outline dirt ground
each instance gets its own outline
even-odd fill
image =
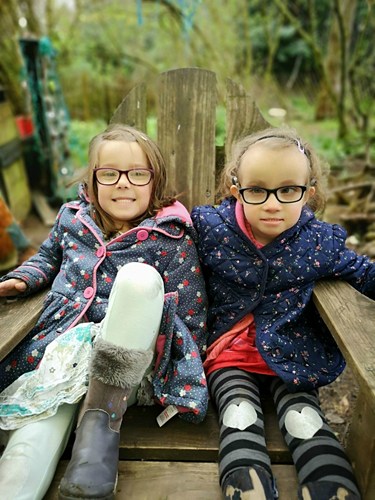
[[[339,378],[331,384],[320,389],[319,394],[322,408],[329,424],[342,444],[345,445],[353,412],[355,408],[358,392],[358,387],[352,372],[348,366]]]

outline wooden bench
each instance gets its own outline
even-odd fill
[[[116,498],[143,500],[192,498],[213,500],[221,498],[217,468],[218,446],[218,426],[214,408],[210,406],[206,420],[200,425],[188,424],[176,416],[160,429],[155,418],[161,411],[161,407],[132,407],[126,413],[121,431],[119,475]],[[149,85],[148,92],[153,91],[157,99],[157,140],[167,160],[170,178],[179,192],[184,192],[182,200],[189,209],[196,204],[213,203],[217,173],[223,163],[215,145],[216,109],[218,98],[216,77],[213,72],[195,68],[186,68],[162,73],[154,86]],[[359,394],[355,413],[351,423],[347,449],[354,466],[364,500],[375,499],[375,311],[374,302],[359,293],[344,282],[320,282],[314,290],[314,300],[320,313],[343,352],[358,382]],[[226,135],[225,152],[229,151],[232,143],[240,136],[268,126],[251,97],[240,85],[228,79],[226,86]],[[44,292],[36,296],[13,302],[0,304],[0,354],[2,358],[25,336],[41,312]],[[296,499],[297,479],[290,455],[279,432],[274,409],[269,400],[265,398],[264,405],[268,447],[282,500]],[[131,91],[115,112],[111,121],[127,123],[146,131],[147,108],[145,84],[140,84]],[[46,499],[57,499],[57,486],[67,464],[71,447],[70,443],[61,461]]]

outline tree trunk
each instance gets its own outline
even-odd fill
[[[335,14],[332,20],[325,61],[325,66],[328,78],[331,83],[331,88],[337,98],[337,103],[333,102],[329,94],[326,83],[323,80],[318,95],[315,113],[316,120],[338,117],[340,130],[339,135],[341,136],[345,135],[346,128],[345,123],[345,109],[347,70],[348,48],[352,24],[357,5],[357,0],[341,0],[335,2]]]
[[[0,51],[1,55],[0,62],[0,85],[4,88],[7,98],[10,102],[14,115],[21,115],[29,113],[29,105],[27,95],[23,86],[21,77],[23,65],[24,64],[19,44],[20,28],[18,21],[21,16],[18,0],[1,0],[0,5]],[[39,34],[39,22],[33,10],[33,0],[23,0],[22,5],[27,22],[28,32],[32,29],[33,34]]]

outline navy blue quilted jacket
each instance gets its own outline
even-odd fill
[[[345,247],[346,232],[341,226],[317,220],[311,210],[305,207],[297,224],[277,237],[274,241],[258,249],[241,230],[235,219],[235,198],[228,198],[218,206],[202,206],[193,208],[192,217],[199,239],[198,250],[207,284],[209,298],[208,345],[212,343],[250,312],[254,314],[256,329],[256,346],[267,364],[288,386],[291,391],[305,391],[330,383],[341,373],[346,364],[341,353],[317,312],[311,299],[314,283],[320,278],[339,278],[347,281],[363,293],[375,299],[375,263]]]

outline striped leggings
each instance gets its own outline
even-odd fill
[[[236,368],[223,368],[208,375],[208,385],[219,414],[220,432],[219,463],[220,481],[222,485],[229,473],[243,466],[260,465],[272,475],[270,459],[266,447],[264,429],[264,421],[260,399],[260,387],[268,386],[276,407],[280,429],[293,458],[300,484],[317,481],[331,481],[346,487],[353,492],[359,494],[352,468],[343,448],[328,425],[321,410],[316,392],[290,393],[283,382],[279,378],[252,374]]]

